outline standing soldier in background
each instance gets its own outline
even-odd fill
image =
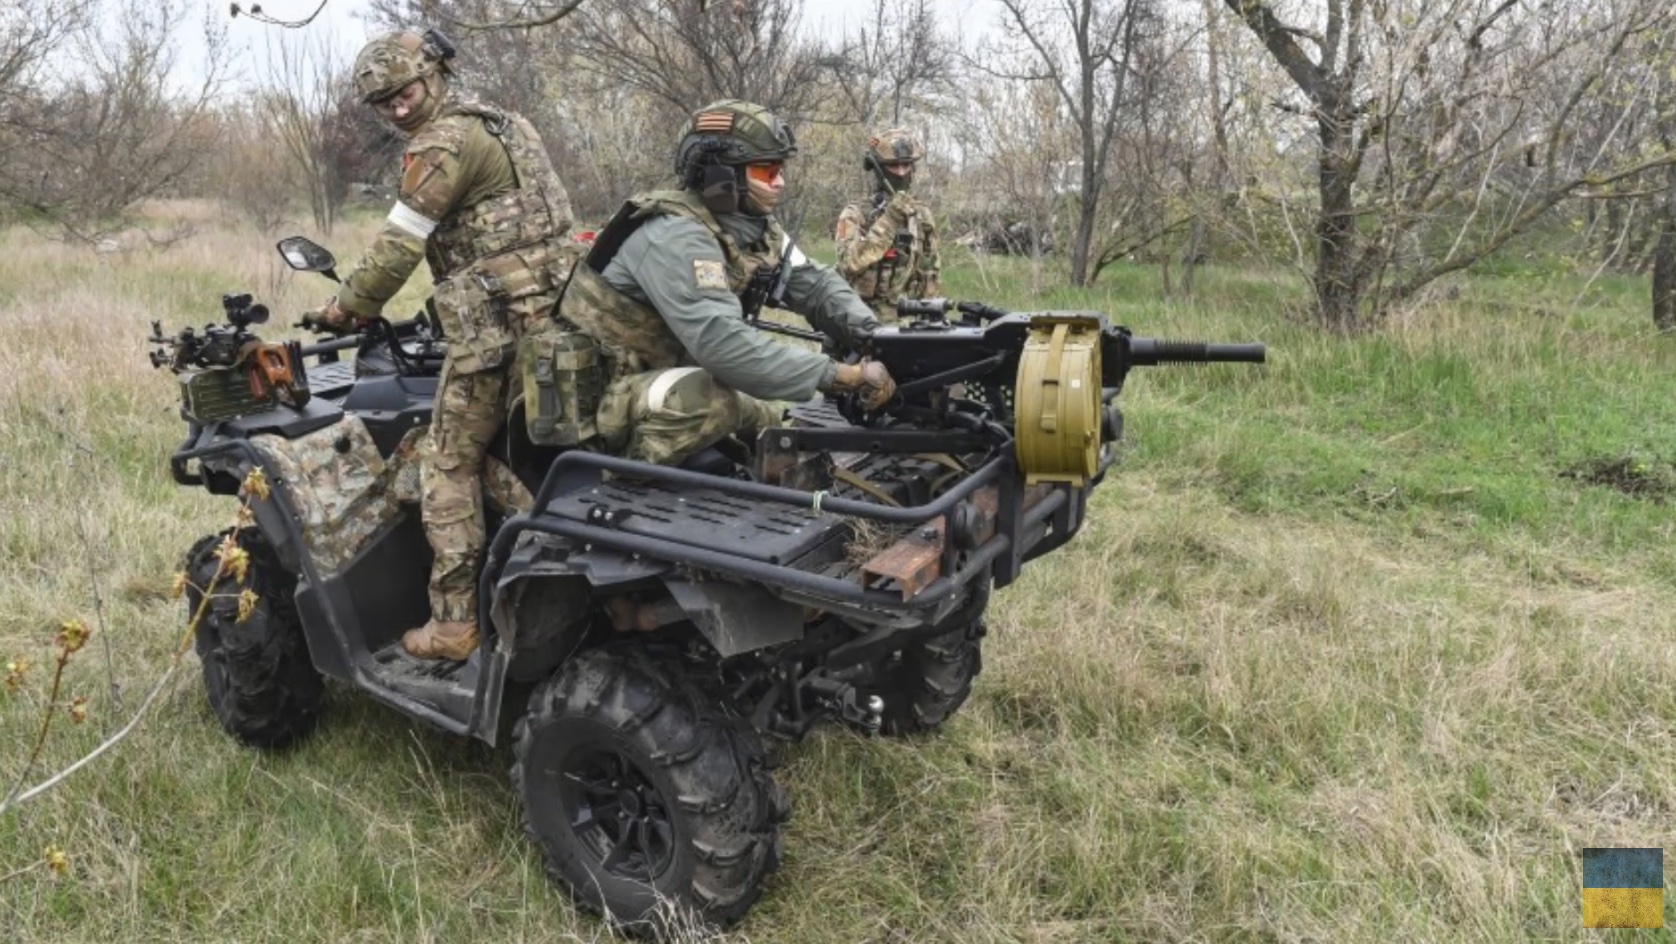
[[[485,539],[481,488],[486,448],[505,420],[510,369],[520,335],[549,316],[567,272],[560,250],[572,221],[569,199],[536,132],[525,118],[474,100],[450,88],[452,44],[436,31],[395,33],[372,41],[357,55],[352,75],[360,98],[408,137],[398,200],[377,236],[316,320],[339,329],[377,315],[425,258],[435,281],[432,297],[448,346],[428,435],[421,449],[422,520],[435,557],[430,584],[431,621],[401,637],[404,650],[417,657],[463,660],[478,646],[476,575]]]
[[[838,270],[885,322],[896,322],[895,302],[898,297],[919,298],[936,297],[941,294],[939,258],[935,222],[929,206],[910,192],[916,163],[924,157],[924,146],[905,129],[893,129],[870,137],[864,154],[863,167],[870,172],[875,189],[869,206],[858,201],[843,208],[836,226]]]

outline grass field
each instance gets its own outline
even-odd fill
[[[1580,925],[1580,849],[1589,846],[1676,846],[1676,344],[1652,333],[1641,280],[1522,275],[1467,278],[1449,300],[1401,314],[1384,333],[1346,341],[1326,338],[1286,317],[1303,298],[1284,272],[1209,269],[1194,300],[1161,301],[1156,271],[1118,267],[1098,288],[1027,298],[1022,264],[953,257],[949,293],[1018,308],[1101,308],[1144,335],[1267,341],[1270,365],[1137,370],[1126,392],[1129,446],[1081,535],[995,599],[977,694],[938,737],[899,743],[828,730],[791,749],[782,776],[795,801],[785,861],[761,904],[728,940],[764,942],[1298,942],[1671,940],[1669,932],[1585,932]],[[192,657],[131,739],[51,792],[0,817],[0,939],[22,941],[595,941],[608,936],[546,881],[507,786],[508,753],[427,730],[338,686],[319,735],[288,755],[261,756],[236,747],[208,714]],[[215,320],[222,291],[253,290],[286,321],[330,292],[327,282],[284,272],[266,240],[224,225],[210,208],[190,207],[201,233],[170,249],[97,254],[16,230],[0,233],[0,659],[34,662],[19,691],[0,690],[0,781],[15,782],[41,717],[57,622],[80,616],[97,634],[72,666],[65,695],[91,698],[87,724],[59,724],[30,782],[61,768],[119,725],[166,666],[183,624],[168,585],[189,542],[230,522],[232,503],[172,485],[164,461],[181,434],[172,378],[144,360],[150,319],[171,329]],[[329,241],[349,257],[368,230],[363,222]],[[69,854],[68,874],[55,876],[42,859],[49,845]]]

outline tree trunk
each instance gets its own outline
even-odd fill
[[[1071,265],[1070,280],[1072,286],[1080,287],[1088,285],[1089,269],[1089,260],[1092,244],[1092,234],[1095,226],[1098,196],[1097,192],[1090,199],[1089,182],[1085,174],[1084,187],[1079,204],[1078,220],[1071,248]]]
[[[1181,259],[1183,270],[1181,285],[1182,295],[1190,297],[1193,293],[1195,272],[1198,267],[1204,263],[1205,246],[1208,234],[1204,214],[1201,213],[1194,218],[1187,244],[1183,250]]]
[[[1676,205],[1668,205],[1663,214],[1662,225],[1654,254],[1652,281],[1652,310],[1654,323],[1661,332],[1676,332]]]
[[[1317,225],[1317,255],[1314,282],[1319,317],[1323,326],[1341,333],[1351,333],[1359,327],[1360,288],[1356,270],[1357,243],[1356,218],[1353,202],[1353,123],[1339,115],[1343,109],[1334,95],[1322,103],[1318,120],[1320,138],[1319,171],[1320,216]]]

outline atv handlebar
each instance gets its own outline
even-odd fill
[[[361,342],[361,336],[354,335],[302,346],[300,350],[301,355],[305,357],[334,352],[357,347]]]

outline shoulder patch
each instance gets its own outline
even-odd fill
[[[447,116],[434,121],[409,140],[404,150],[405,154],[420,154],[427,151],[439,150],[457,154],[460,150],[469,126],[455,120],[456,116]]]
[[[693,267],[694,278],[697,288],[704,289],[728,291],[729,287],[724,262],[720,260],[693,260]]]
[[[839,219],[836,226],[835,238],[839,240],[849,240],[855,235],[857,228],[856,222],[847,216]]]

